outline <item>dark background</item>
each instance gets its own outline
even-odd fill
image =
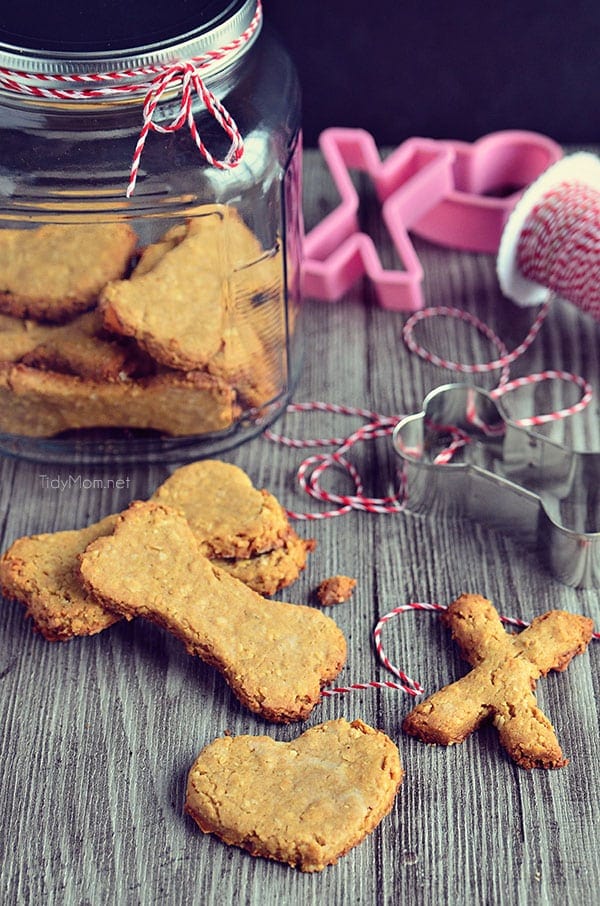
[[[404,0],[264,0],[265,20],[276,29],[295,61],[302,82],[305,145],[314,146],[321,131],[328,126],[362,127],[372,132],[379,144],[396,144],[410,136],[472,140],[493,130],[521,128],[542,132],[563,143],[597,143],[600,139],[600,0],[574,0],[567,2],[528,0],[474,0],[447,2]]]

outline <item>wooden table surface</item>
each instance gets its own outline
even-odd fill
[[[600,887],[598,788],[600,784],[599,687],[600,644],[596,642],[566,670],[539,681],[538,700],[553,722],[571,764],[557,771],[525,771],[508,760],[491,728],[482,729],[458,747],[429,747],[402,734],[401,723],[412,701],[394,690],[369,690],[323,700],[303,727],[270,725],[242,708],[216,672],[188,656],[175,639],[145,621],[119,624],[93,638],[51,644],[32,632],[19,604],[3,601],[0,638],[1,852],[1,904],[301,904],[579,904],[593,900]],[[359,718],[387,733],[398,744],[406,774],[392,811],[372,835],[333,866],[314,876],[250,855],[203,834],[182,811],[187,771],[200,749],[225,730],[291,740],[305,727],[339,716]],[[375,660],[371,633],[379,616],[410,601],[449,603],[460,592],[482,592],[506,614],[527,619],[556,606],[589,615],[600,625],[600,590],[573,590],[552,578],[535,552],[480,524],[408,514],[377,515],[356,511],[341,518],[297,523],[298,532],[319,542],[302,577],[279,598],[309,604],[319,580],[339,572],[357,578],[352,600],[329,611],[347,636],[349,655],[341,683],[390,678]],[[337,305],[308,301],[305,306],[306,361],[294,399],[366,407],[391,416],[418,411],[425,393],[456,376],[419,359],[405,347],[401,334],[406,315],[377,308],[370,287],[360,284]],[[2,550],[21,535],[83,526],[150,494],[170,471],[158,465],[48,466],[7,459],[0,461]],[[493,255],[457,253],[415,239],[424,269],[426,304],[456,306],[485,320],[512,349],[525,335],[534,315],[504,300],[496,283]],[[553,368],[580,373],[592,383],[597,396],[587,411],[551,429],[579,449],[599,450],[600,325],[565,303],[555,302],[536,342],[511,371],[516,376]],[[466,672],[445,630],[433,614],[408,613],[390,625],[385,636],[390,657],[431,691]],[[258,438],[224,455],[293,510],[320,509],[296,487],[295,470],[305,454]],[[489,342],[465,324],[441,318],[422,325],[418,337],[438,352],[467,362],[494,357]],[[394,489],[395,464],[388,439],[355,446],[351,454],[371,495],[382,496]],[[306,152],[305,205],[308,228],[335,203],[336,195],[318,152]],[[362,420],[310,412],[286,416],[276,427],[305,438],[350,433]],[[573,402],[577,395],[571,386],[555,382],[513,395],[510,412],[523,415]],[[388,267],[395,261],[368,188],[363,184],[365,200],[361,214]],[[83,479],[124,479],[122,489],[82,489]],[[350,490],[345,476],[326,478],[329,487]],[[491,389],[499,378],[497,371],[476,381]],[[71,485],[62,491],[51,486],[56,476]]]

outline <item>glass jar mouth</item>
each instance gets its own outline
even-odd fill
[[[54,91],[61,100],[74,99],[80,101],[90,96],[98,99],[100,95],[91,93],[97,81],[106,92],[106,96],[122,96],[115,89],[119,81],[127,80],[127,94],[145,93],[154,77],[161,74],[175,63],[200,61],[203,77],[213,74],[245,53],[257,38],[262,26],[262,0],[245,0],[231,16],[214,27],[200,27],[196,30],[169,40],[142,46],[96,52],[33,51],[0,41],[0,92],[16,92],[41,97]]]

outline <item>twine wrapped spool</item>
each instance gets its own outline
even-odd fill
[[[565,158],[550,168],[527,190],[509,218],[502,235],[497,261],[498,276],[503,293],[521,306],[543,304],[553,296],[563,297],[600,321],[600,160],[592,154],[580,153]]]

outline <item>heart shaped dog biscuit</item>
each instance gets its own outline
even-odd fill
[[[207,746],[199,755],[189,773],[185,809],[205,833],[213,833],[227,843],[247,849],[250,853],[285,862],[309,872],[322,870],[364,839],[391,809],[403,775],[398,749],[386,735],[357,720],[351,723],[338,719],[313,727],[291,742],[278,742],[266,736],[244,736],[219,738]]]

